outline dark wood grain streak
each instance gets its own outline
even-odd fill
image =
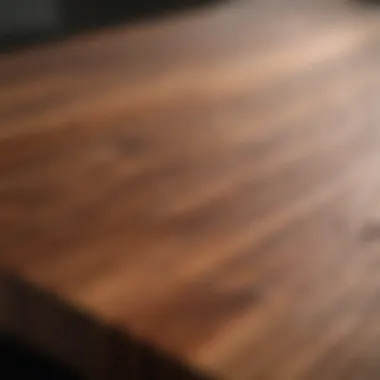
[[[380,12],[344,1],[257,0],[228,3],[150,23],[107,30],[0,56],[0,287],[0,334],[16,339],[93,379],[151,379],[376,380],[380,375],[379,289],[380,195]]]

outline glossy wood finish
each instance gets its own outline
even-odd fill
[[[379,301],[380,169],[380,13],[345,5],[344,1],[277,2],[273,0],[227,4],[159,22],[82,36],[54,45],[48,45],[0,58],[0,234],[2,279],[0,283],[0,331],[23,340],[95,379],[202,378],[244,380],[281,380],[378,379],[380,375],[380,305]]]

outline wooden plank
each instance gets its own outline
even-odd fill
[[[0,57],[0,332],[19,339],[93,379],[194,379],[273,380],[378,379],[380,371],[375,359],[380,355],[379,262],[380,136],[378,103],[380,99],[380,14],[338,0],[324,3],[266,1],[229,3],[165,20],[90,34]]]

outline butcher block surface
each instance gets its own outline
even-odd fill
[[[0,55],[0,332],[51,356],[90,379],[377,380],[380,373],[380,10],[341,1],[271,1],[229,2],[133,25],[107,29]]]

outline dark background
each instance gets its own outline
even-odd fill
[[[200,5],[208,0],[202,0],[0,0],[0,50],[17,47],[26,43],[33,43],[62,36],[82,30],[92,28],[101,27],[158,15],[183,8]]]
[[[37,380],[81,380],[80,376],[69,369],[62,366],[51,358],[38,353],[28,347],[5,336],[0,335],[0,355],[1,377],[2,380],[16,380],[20,379]]]

